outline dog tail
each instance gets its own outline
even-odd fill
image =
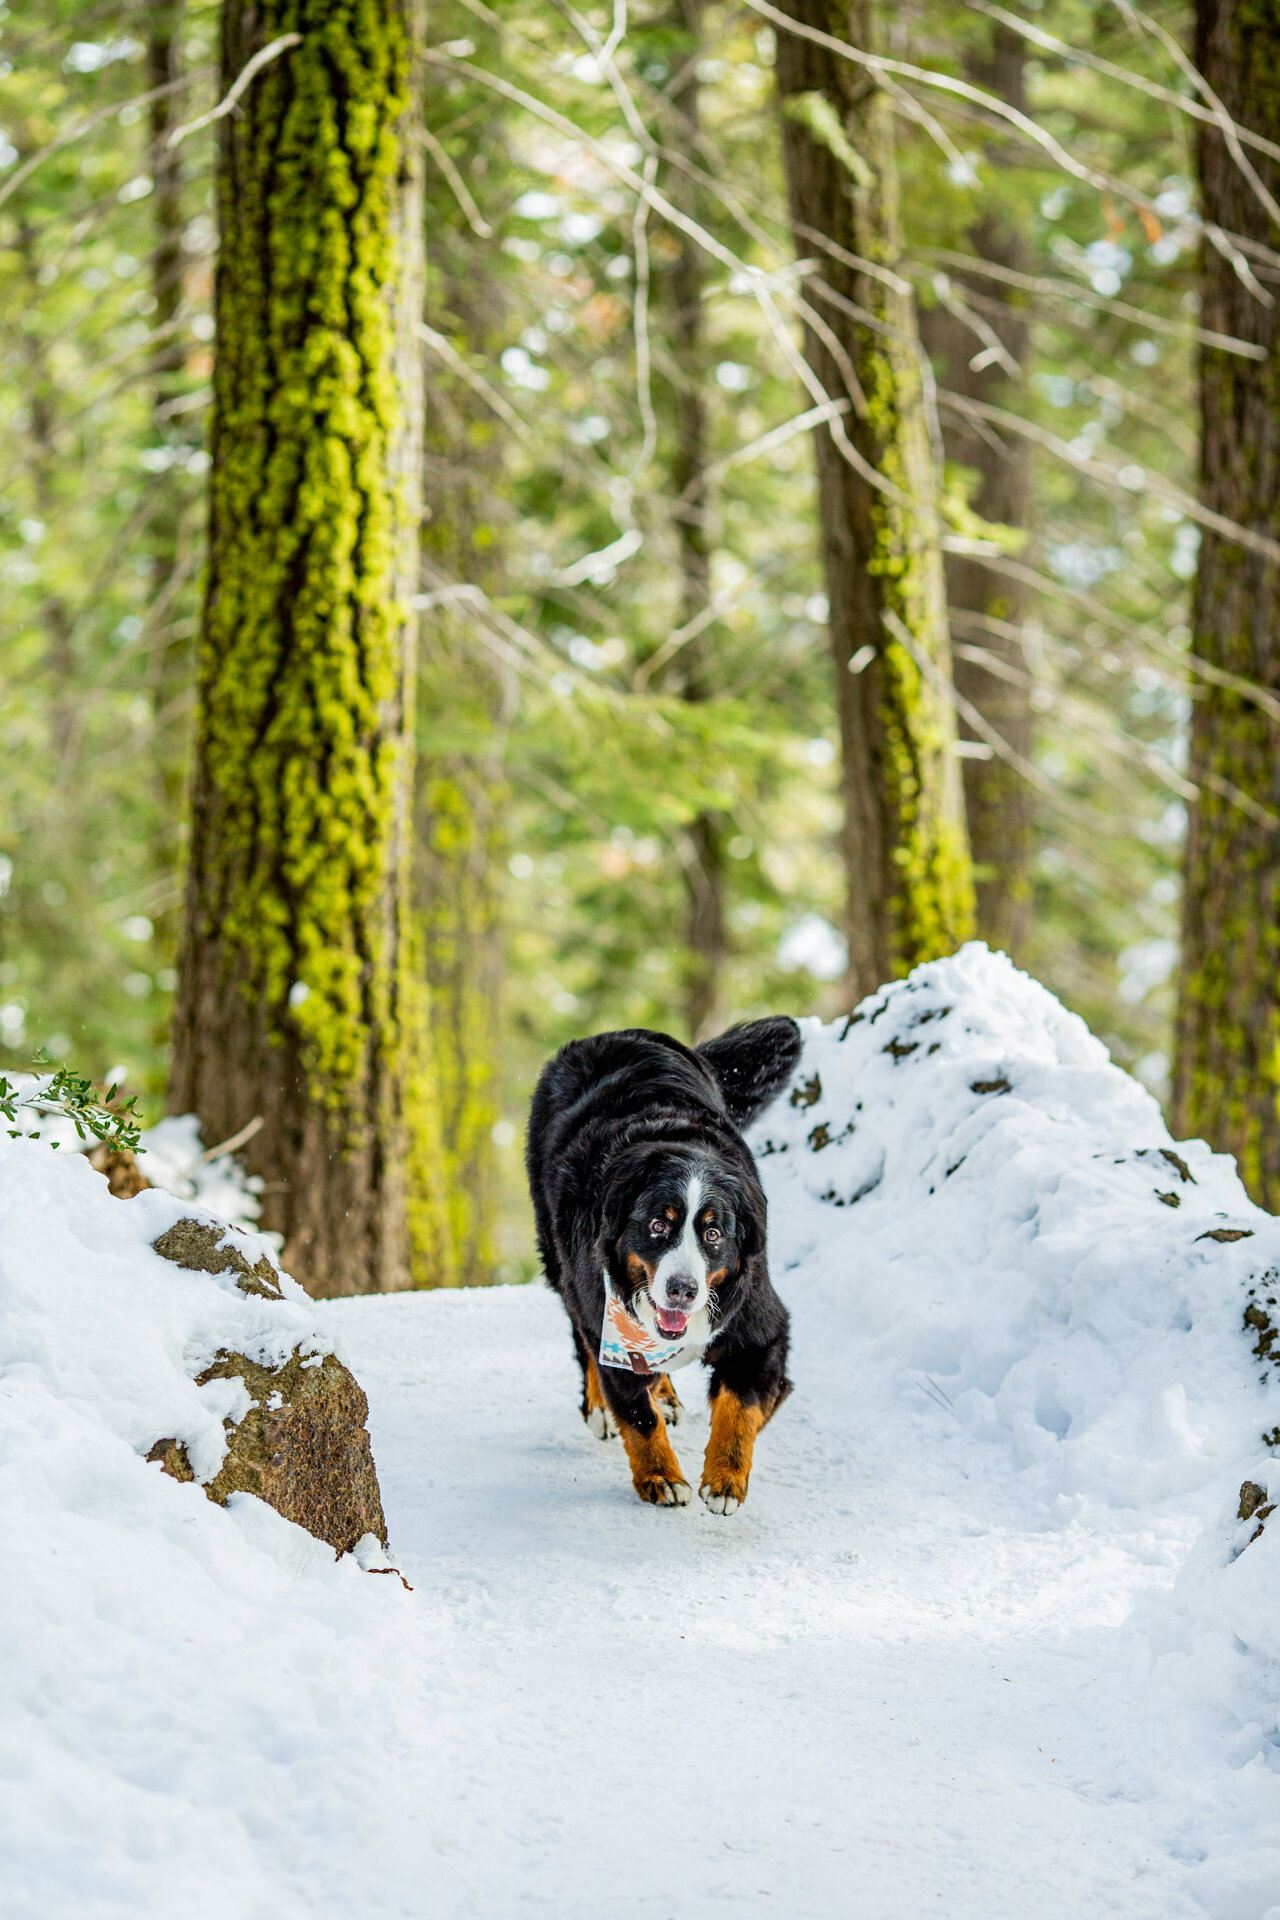
[[[776,1016],[736,1026],[722,1035],[699,1046],[695,1051],[710,1067],[719,1086],[730,1117],[737,1126],[745,1129],[782,1089],[795,1069],[801,1050],[801,1035],[796,1021],[788,1016]]]

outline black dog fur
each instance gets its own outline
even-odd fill
[[[604,1268],[623,1299],[637,1298],[654,1266],[647,1235],[657,1208],[679,1229],[680,1196],[696,1172],[704,1194],[696,1230],[716,1242],[702,1257],[716,1262],[709,1342],[703,1356],[711,1371],[712,1433],[700,1491],[715,1511],[730,1512],[745,1496],[753,1439],[787,1394],[788,1315],[769,1278],[766,1254],[766,1203],[753,1159],[741,1131],[785,1084],[798,1060],[801,1036],[794,1020],[778,1017],[742,1025],[694,1050],[665,1034],[639,1029],[602,1034],[566,1045],[544,1068],[532,1101],[526,1161],[545,1274],[568,1310],[583,1380],[583,1414],[603,1436],[608,1408],[622,1433],[640,1497],[661,1504],[685,1504],[690,1494],[665,1435],[664,1409],[673,1424],[680,1405],[665,1375],[653,1387],[642,1377],[597,1365],[605,1303]]]

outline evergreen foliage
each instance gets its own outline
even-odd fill
[[[290,1058],[340,1133],[364,1127],[363,1062],[425,1016],[400,1017],[430,980],[432,1040],[404,1069],[448,1197],[421,1195],[432,1275],[529,1271],[517,1146],[524,1099],[541,1057],[576,1032],[640,1022],[686,1034],[697,1020],[689,886],[708,827],[722,896],[714,1017],[836,1008],[845,894],[837,707],[809,445],[782,139],[813,128],[778,111],[776,27],[767,4],[705,5],[692,17],[666,0],[615,14],[523,0],[498,12],[453,0],[432,11],[422,99],[426,297],[412,377],[424,378],[425,518],[418,571],[414,908],[408,910],[408,754],[394,752],[397,642],[382,585],[395,565],[394,496],[366,482],[391,445],[389,318],[374,295],[387,228],[352,233],[360,270],[336,266],[357,147],[375,205],[405,68],[374,7],[317,7],[334,59],[325,66],[302,0],[264,13],[255,46],[301,27],[307,40],[262,69],[233,113],[164,144],[220,100],[217,5],[31,0],[0,32],[0,384],[12,424],[0,498],[0,1045],[18,1065],[37,1041],[99,1081],[126,1073],[153,1113],[164,1092],[183,882],[210,854],[184,831],[200,566],[213,569],[199,684],[234,692],[236,724],[204,738],[227,800],[211,870],[244,873],[248,889],[213,929]],[[1189,718],[1255,670],[1191,637],[1198,342],[1194,92],[1175,56],[1192,24],[1182,5],[1140,15],[1051,0],[1018,21],[1027,129],[912,73],[990,85],[991,9],[929,4],[886,18],[902,234],[901,260],[934,353],[946,466],[937,490],[960,686],[986,730],[942,712],[938,730],[1015,749],[959,760],[972,796],[1020,783],[1030,906],[1017,954],[1163,1092],[1171,1027]],[[278,213],[297,227],[277,280],[285,306],[310,286],[334,301],[304,340],[263,295],[264,248],[236,254],[217,411],[211,424],[214,146],[222,136],[245,150],[301,76]],[[702,406],[706,605],[691,611],[680,397]],[[293,653],[272,705],[260,677],[279,642],[268,589],[297,541],[300,633],[333,635],[333,647]],[[335,73],[387,82],[350,152],[327,141],[324,82]],[[987,492],[976,445],[996,463],[1023,449],[1027,527]],[[250,391],[277,347],[299,400],[272,420]],[[681,343],[680,261],[700,262],[696,381]],[[230,404],[280,438],[270,454],[216,425]],[[1016,325],[1026,338],[994,380],[967,366]],[[386,913],[396,795],[404,796],[396,914]],[[388,957],[367,1003],[360,988],[362,943]],[[293,778],[333,748],[334,784]],[[918,691],[919,667],[893,639],[904,692]],[[994,226],[1018,235],[1018,257],[982,242]],[[252,165],[237,215],[260,214]],[[218,1138],[260,1110],[238,1099]],[[837,264],[810,240],[811,276]],[[303,516],[286,510],[292,462]]]

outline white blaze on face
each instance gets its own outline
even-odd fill
[[[707,1264],[696,1232],[696,1219],[703,1205],[703,1185],[700,1176],[694,1172],[689,1178],[684,1191],[685,1217],[681,1238],[663,1254],[657,1265],[651,1291],[655,1305],[665,1311],[677,1311],[693,1316],[706,1307],[709,1297]],[[668,1281],[678,1276],[696,1282],[697,1291],[692,1302],[682,1299],[671,1299],[668,1292]]]

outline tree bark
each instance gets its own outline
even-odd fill
[[[1027,614],[1030,596],[1024,586],[992,571],[978,558],[948,553],[945,569],[955,688],[1024,760],[1032,758],[1033,720],[1028,688],[1003,678],[970,656],[975,647],[1025,675],[1024,649],[1015,632]],[[1031,924],[1034,809],[1031,788],[1014,767],[999,757],[967,757],[962,761],[966,814],[974,867],[978,935],[1017,960],[1025,953]],[[945,409],[947,456],[978,476],[969,504],[985,521],[1028,530],[1033,514],[1031,443],[1013,436],[1001,443]],[[997,363],[973,365],[984,354],[983,341],[942,303],[921,314],[922,337],[938,371],[940,385],[966,397],[1008,406],[1010,371]],[[1025,112],[1025,43],[998,23],[992,30],[989,52],[966,59],[966,77]],[[967,247],[978,259],[1025,272],[1030,265],[1027,237],[1007,208],[991,207],[990,200],[967,234]],[[966,298],[973,292],[983,303],[983,313],[1013,365],[1025,371],[1029,361],[1029,318],[1024,294],[1006,288],[998,313],[992,311],[990,281],[968,289],[962,270],[954,276]],[[977,742],[976,732],[961,718],[961,738]]]
[[[188,751],[191,642],[189,638],[171,638],[155,648],[150,671],[157,808],[156,852],[160,871],[171,871],[179,865]],[[152,326],[173,328],[182,307],[184,265],[181,151],[168,148],[168,136],[181,117],[179,94],[161,92],[150,104],[153,243],[151,259]],[[171,619],[181,583],[174,576],[180,564],[183,531],[178,487],[172,479],[166,484],[147,527],[154,618]],[[180,424],[175,430],[169,408],[183,390],[186,356],[182,342],[173,333],[164,337],[154,360],[153,427],[157,444],[183,447],[185,437]],[[148,10],[147,68],[149,89],[160,90],[179,77],[180,63],[177,37],[183,0],[153,0]],[[162,943],[172,953],[174,941],[170,927]],[[178,917],[169,909],[166,922]]]
[[[1236,1156],[1242,1178],[1255,1200],[1275,1210],[1280,1198],[1280,830],[1221,792],[1227,781],[1272,815],[1280,814],[1280,770],[1276,727],[1264,712],[1231,691],[1209,685],[1194,705],[1190,773],[1201,794],[1192,809],[1186,856],[1183,937],[1174,1093],[1175,1127]],[[1200,364],[1202,435],[1200,493],[1206,507],[1280,541],[1280,373],[1277,307],[1253,295],[1228,261],[1205,243],[1200,260],[1200,325],[1262,346],[1267,357],[1254,362],[1202,345]],[[1204,529],[1194,598],[1193,646],[1198,655],[1231,673],[1280,691],[1280,566],[1221,534]],[[1275,0],[1199,0],[1196,63],[1234,120],[1274,141],[1280,139],[1280,11]],[[1198,147],[1205,222],[1275,248],[1277,233],[1216,129],[1204,128]],[[1252,151],[1249,157],[1273,195],[1280,191],[1280,168]]]
[[[244,1152],[250,1170],[266,1178],[262,1224],[284,1233],[284,1264],[317,1295],[386,1290],[444,1277],[423,992],[412,948],[408,893],[414,657],[408,603],[416,582],[421,446],[420,345],[422,214],[419,148],[404,136],[421,26],[406,0],[225,0],[221,84],[227,89],[257,51],[285,32],[302,36],[258,74],[221,128],[209,566],[201,635],[190,871],[175,1029],[171,1108],[196,1111],[212,1143],[260,1115],[266,1123]]]
[[[505,956],[500,896],[509,798],[503,748],[517,698],[509,669],[500,669],[461,619],[441,608],[426,614],[420,684],[423,746],[418,766],[414,868],[431,1000],[433,1055],[437,1072],[448,1227],[458,1283],[485,1284],[494,1277],[498,1176],[492,1132],[501,1110],[500,1017]],[[496,598],[504,591],[506,530],[499,505],[507,447],[505,430],[467,384],[433,358],[426,396],[424,586],[429,590],[463,581]],[[448,186],[429,219],[437,240],[428,265],[427,315],[432,328],[460,343],[463,353],[499,349],[504,320],[501,288],[468,229],[458,232],[456,209]],[[447,745],[433,738],[436,715],[444,715]],[[428,173],[428,192],[433,198],[439,177]]]
[[[804,285],[823,327],[806,323],[805,355],[827,396],[851,402],[840,428],[822,426],[815,432],[822,547],[841,738],[850,990],[856,997],[925,960],[950,951],[973,931],[973,887],[949,689],[951,664],[930,439],[914,306],[905,288],[847,261],[849,255],[892,273],[902,250],[890,101],[870,77],[823,47],[779,29],[777,68],[790,205],[798,252],[818,262]],[[787,0],[786,11],[797,21],[873,49],[878,23],[874,0],[839,6],[824,0]],[[889,490],[873,485],[841,450],[840,434]]]
[[[675,523],[680,583],[678,626],[685,627],[706,609],[710,598],[710,502],[705,472],[708,464],[707,355],[704,334],[705,261],[701,248],[683,231],[670,227],[665,233],[674,251],[669,263],[655,271],[655,285],[666,312],[672,368],[666,408],[672,441],[671,493],[680,504]],[[718,815],[705,810],[691,821],[684,840],[686,908],[685,1021],[692,1041],[708,1038],[720,1024],[723,965],[727,954],[725,829]],[[669,144],[700,166],[698,61],[703,37],[703,0],[677,0],[666,23],[672,79],[668,92],[672,112],[666,137]],[[713,642],[705,631],[679,650],[663,682],[690,701],[706,700],[713,691]],[[666,188],[678,206],[698,218],[704,214],[697,191],[687,177],[675,170]]]

